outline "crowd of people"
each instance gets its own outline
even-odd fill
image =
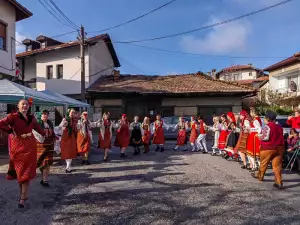
[[[164,122],[159,114],[151,125],[149,117],[145,117],[142,124],[136,115],[133,122],[129,123],[126,113],[122,115],[119,121],[115,122],[110,120],[110,113],[105,112],[99,120],[94,122],[90,122],[88,112],[83,112],[80,117],[78,112],[73,109],[69,109],[59,126],[55,127],[49,119],[49,113],[46,109],[36,118],[30,111],[31,102],[23,98],[18,104],[18,112],[12,113],[0,121],[0,129],[9,133],[9,167],[6,179],[18,179],[20,191],[19,208],[23,208],[28,197],[29,182],[36,177],[36,169],[39,168],[42,176],[40,183],[43,187],[49,187],[48,178],[53,159],[54,147],[58,143],[61,159],[66,161],[66,173],[72,173],[72,160],[81,155],[82,164],[89,165],[89,153],[93,143],[92,128],[99,128],[98,142],[96,146],[104,151],[104,161],[108,161],[108,154],[112,146],[113,129],[117,130],[114,145],[120,148],[120,158],[127,158],[126,152],[127,146],[132,146],[134,150],[133,155],[140,155],[142,147],[145,155],[149,152],[151,143],[156,146],[155,151],[163,152],[165,141],[164,129],[171,129],[169,125]],[[213,157],[219,155],[228,160],[235,161],[241,160],[243,164],[242,169],[252,170],[252,176],[262,181],[268,165],[271,160],[275,178],[274,188],[282,188],[281,170],[284,147],[283,129],[275,123],[276,115],[273,111],[267,111],[264,120],[266,126],[262,127],[262,121],[253,108],[249,113],[243,109],[239,114],[237,119],[233,112],[213,118],[214,126],[207,126],[202,117],[191,117],[191,121],[185,121],[184,117],[180,117],[177,125],[171,128],[178,131],[177,142],[173,150],[177,151],[182,146],[184,151],[188,151],[188,141],[191,147],[191,151],[196,152],[208,153],[208,148],[206,143],[207,133],[212,132],[214,139],[212,150]],[[289,138],[289,152],[294,151],[299,141],[299,133],[294,129]],[[289,118],[290,124],[297,124],[297,117]]]

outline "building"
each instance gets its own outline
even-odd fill
[[[269,88],[274,91],[276,91],[280,93],[292,93],[297,92],[295,93],[299,95],[300,91],[299,92],[300,76],[300,53],[297,53],[292,56],[288,58],[266,68],[264,70],[269,72]],[[292,81],[296,86],[296,90],[292,90],[293,88],[291,90],[291,85]]]
[[[251,87],[221,80],[216,80],[211,77],[199,72],[195,74],[160,76],[132,75],[120,75],[119,71],[115,71],[114,75],[99,78],[92,86],[87,89],[89,101],[94,107],[95,113],[101,114],[104,112],[110,112],[113,119],[119,118],[122,113],[126,113],[131,120],[137,114],[139,117],[150,116],[152,120],[158,112],[165,116],[181,116],[179,115],[191,116],[202,115],[206,121],[211,124],[213,114],[220,115],[229,111],[238,112],[242,109],[242,97],[255,95],[255,90]]]
[[[16,75],[16,69],[15,62],[16,60],[15,55],[16,49],[15,42],[15,38],[16,28],[15,23],[24,19],[31,17],[32,13],[27,9],[15,0],[2,0],[0,3],[0,79],[6,78],[10,79]]]
[[[218,79],[228,81],[234,81],[236,82],[246,80],[255,80],[262,77],[266,76],[262,70],[254,67],[252,64],[247,64],[249,65],[236,65],[229,67],[223,69],[215,74],[215,78]]]
[[[78,99],[81,92],[81,70],[80,47],[79,41],[75,41],[64,43],[42,35],[33,40],[27,39],[22,42],[26,47],[26,51],[16,55],[19,62],[21,74],[30,86],[38,91],[49,90],[58,93],[68,95]],[[97,80],[101,76],[112,74],[112,71],[117,67],[121,67],[109,35],[108,34],[104,34],[89,38],[86,41],[85,58],[85,73],[86,89]]]

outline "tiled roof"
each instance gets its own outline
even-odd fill
[[[57,45],[51,46],[45,48],[41,48],[30,51],[26,51],[21,53],[16,54],[16,57],[19,58],[35,55],[41,53],[57,50],[71,47],[78,46],[80,45],[79,41],[73,41],[71,42],[65,43]],[[101,39],[105,42],[111,54],[114,61],[115,67],[120,67],[120,64],[115,51],[113,47],[112,42],[109,35],[107,34],[103,34],[101,35],[95,36],[90,38],[85,41],[87,42],[91,42],[96,40]]]
[[[237,81],[237,83],[245,85],[250,85],[254,83],[255,82],[263,82],[269,80],[269,77],[267,76],[262,76],[264,77],[260,77],[256,79],[252,79],[242,80]]]
[[[201,73],[195,74],[174,75],[162,76],[157,76],[135,75],[120,75],[117,79],[112,75],[99,78],[87,91],[94,92],[104,92],[127,93],[172,93],[176,94],[185,93],[206,93],[204,92],[213,93],[253,93],[255,90],[251,87],[245,85],[241,85],[236,83],[223,81],[214,79],[209,76],[205,75]]]
[[[5,0],[15,7],[16,11],[16,21],[19,21],[27,18],[33,15],[30,11],[18,2],[15,0]]]
[[[300,52],[297,53],[290,57],[277,63],[270,66],[264,69],[266,71],[270,71],[281,68],[282,67],[288,66],[298,62],[299,64],[300,62]]]

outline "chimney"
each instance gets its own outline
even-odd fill
[[[216,69],[212,69],[211,75],[213,79],[217,79],[216,76]]]
[[[113,70],[114,74],[114,81],[117,81],[120,77],[120,71],[118,70]]]
[[[247,64],[251,67],[252,67],[252,63]]]
[[[211,72],[207,72],[208,77],[209,76],[212,76],[212,73]]]

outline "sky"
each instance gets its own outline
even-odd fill
[[[300,0],[295,0],[286,4],[252,16],[230,23],[216,27],[192,33],[166,39],[131,44],[119,43],[113,44],[121,64],[120,71],[124,74],[162,75],[175,74],[194,73],[198,71],[207,72],[213,69],[220,70],[225,67],[250,63],[259,68],[264,68],[293,55],[300,50],[300,22],[299,18],[300,6]],[[163,36],[197,28],[245,14],[282,1],[283,0],[177,0],[171,4],[139,20],[112,30],[106,31],[111,37],[113,41],[128,41]],[[105,29],[141,15],[168,2],[170,0],[112,0],[108,1],[100,0],[53,0],[63,12],[77,25],[83,24],[89,38],[104,32],[91,32]],[[49,37],[65,33],[72,30],[58,22],[50,13],[45,10],[38,0],[17,0],[32,12],[33,16],[17,23],[16,32],[16,37],[19,42],[27,38],[33,39],[42,34]],[[75,41],[77,33],[56,37],[59,41]],[[178,54],[141,47],[135,45],[193,54]],[[17,52],[24,51],[23,47],[19,46]]]

